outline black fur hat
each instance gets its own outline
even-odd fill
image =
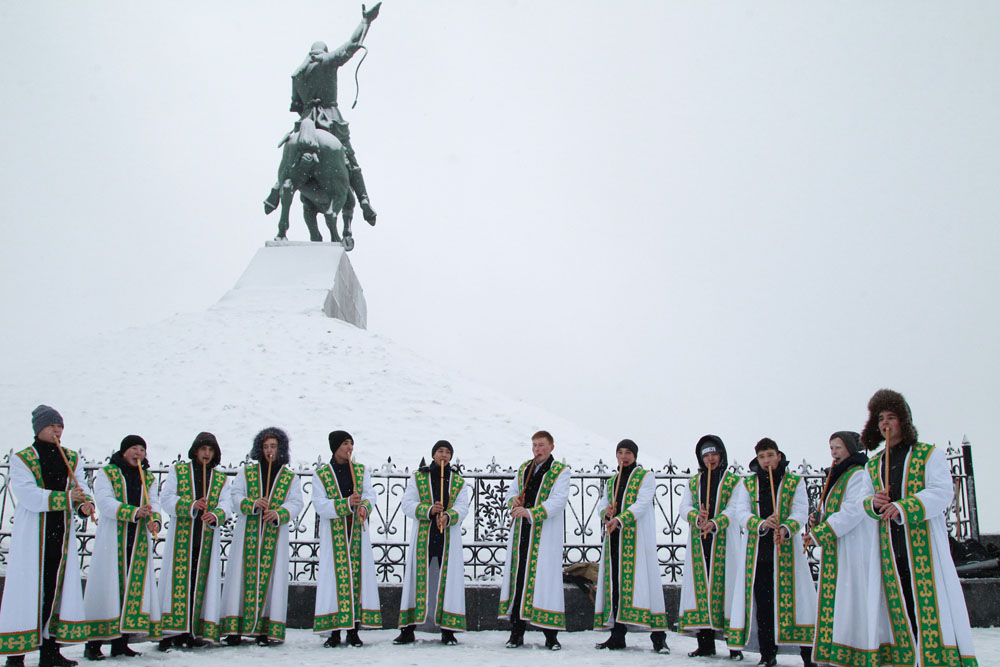
[[[706,434],[699,439],[695,447],[695,451],[699,469],[703,470],[707,469],[702,459],[704,454],[703,450],[707,448],[714,448],[721,458],[718,468],[720,470],[724,470],[728,468],[728,460],[727,451],[721,437],[710,434]]]
[[[285,431],[275,426],[271,426],[263,429],[254,437],[252,448],[250,452],[250,458],[265,466],[267,462],[263,455],[262,447],[265,440],[270,437],[274,437],[278,443],[278,449],[276,461],[278,466],[287,465],[290,461],[290,456],[289,439]]]
[[[917,442],[918,434],[913,422],[910,407],[901,393],[888,389],[880,389],[871,398],[868,403],[869,416],[861,435],[861,442],[867,450],[874,450],[885,439],[878,426],[879,414],[884,411],[889,411],[895,414],[899,419],[902,431],[902,442],[912,444]]]
[[[188,456],[191,461],[195,460],[197,451],[201,446],[206,445],[212,447],[214,451],[213,458],[207,465],[210,469],[216,467],[221,461],[221,449],[216,437],[212,433],[206,432],[201,432],[196,437],[188,452]]]

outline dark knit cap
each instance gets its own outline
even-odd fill
[[[141,436],[135,435],[127,435],[122,440],[118,451],[122,454],[130,448],[134,446],[141,446],[145,449],[147,446],[146,442]]]
[[[433,445],[431,455],[432,459],[438,449],[443,448],[448,449],[452,457],[454,456],[454,449],[450,442],[446,440],[439,440]]]
[[[221,461],[221,448],[215,435],[209,432],[201,432],[196,437],[189,450],[188,456],[190,460],[194,460],[198,450],[201,446],[208,446],[212,448],[214,452],[213,457],[207,467],[216,467]]]
[[[830,436],[830,440],[839,439],[843,442],[850,455],[858,453],[861,449],[860,434],[852,431],[840,431],[834,433]]]
[[[898,418],[901,426],[903,443],[912,444],[917,443],[918,433],[913,423],[910,407],[901,393],[888,389],[880,389],[871,398],[868,404],[869,418],[862,431],[861,438],[861,444],[869,450],[876,449],[883,440],[884,436],[879,429],[878,424],[879,414],[884,411],[893,412]]]
[[[616,454],[619,449],[626,449],[630,451],[637,457],[638,452],[638,448],[636,444],[633,440],[629,439],[623,439],[617,444],[616,449]]]
[[[350,433],[343,430],[337,430],[330,432],[328,437],[330,448],[332,453],[336,453],[337,449],[347,440],[351,440],[353,442],[354,440]]]
[[[32,424],[34,433],[36,436],[45,428],[52,425],[58,425],[63,426],[64,422],[62,416],[53,408],[46,405],[38,405],[32,412]]]

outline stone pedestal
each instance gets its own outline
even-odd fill
[[[308,242],[268,241],[256,254],[236,285],[216,304],[215,309],[239,309],[243,311],[293,312],[300,313],[315,309],[324,312],[327,316],[339,319],[365,330],[367,322],[367,310],[363,290],[346,253],[340,244]]]

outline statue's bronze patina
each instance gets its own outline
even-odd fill
[[[279,144],[283,151],[278,173],[278,180],[264,203],[265,213],[270,213],[281,205],[277,239],[284,239],[288,228],[288,211],[295,192],[299,192],[304,216],[312,241],[323,241],[317,223],[317,214],[323,214],[333,242],[342,241],[336,226],[337,214],[343,217],[343,246],[349,251],[354,245],[351,229],[356,196],[365,220],[374,226],[377,214],[371,205],[362,174],[351,143],[348,125],[339,111],[337,100],[338,69],[345,64],[361,49],[371,23],[378,17],[380,2],[368,10],[362,4],[362,20],[347,42],[330,52],[324,42],[313,43],[306,59],[292,75],[292,97],[290,111],[300,114],[293,130]]]

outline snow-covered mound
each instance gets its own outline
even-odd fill
[[[60,410],[66,422],[65,444],[96,460],[114,452],[124,434],[138,433],[148,441],[151,461],[166,461],[186,452],[195,435],[204,429],[218,435],[226,464],[243,459],[257,430],[272,424],[286,429],[290,435],[293,461],[308,462],[330,457],[326,434],[335,428],[350,431],[356,440],[355,459],[378,464],[390,457],[400,467],[414,467],[438,439],[449,439],[456,447],[456,458],[465,465],[483,466],[494,457],[506,467],[530,456],[530,434],[539,429],[551,430],[556,439],[555,455],[573,465],[590,465],[607,456],[610,441],[565,420],[455,375],[380,336],[324,315],[324,294],[320,291],[313,306],[291,308],[287,291],[242,285],[239,300],[230,294],[207,312],[175,316],[155,325],[133,328],[11,361],[0,382],[0,421],[5,427],[4,449],[24,446],[31,442],[30,411],[37,403],[46,403]],[[311,263],[297,261],[294,252],[286,252],[282,261],[291,273]]]

